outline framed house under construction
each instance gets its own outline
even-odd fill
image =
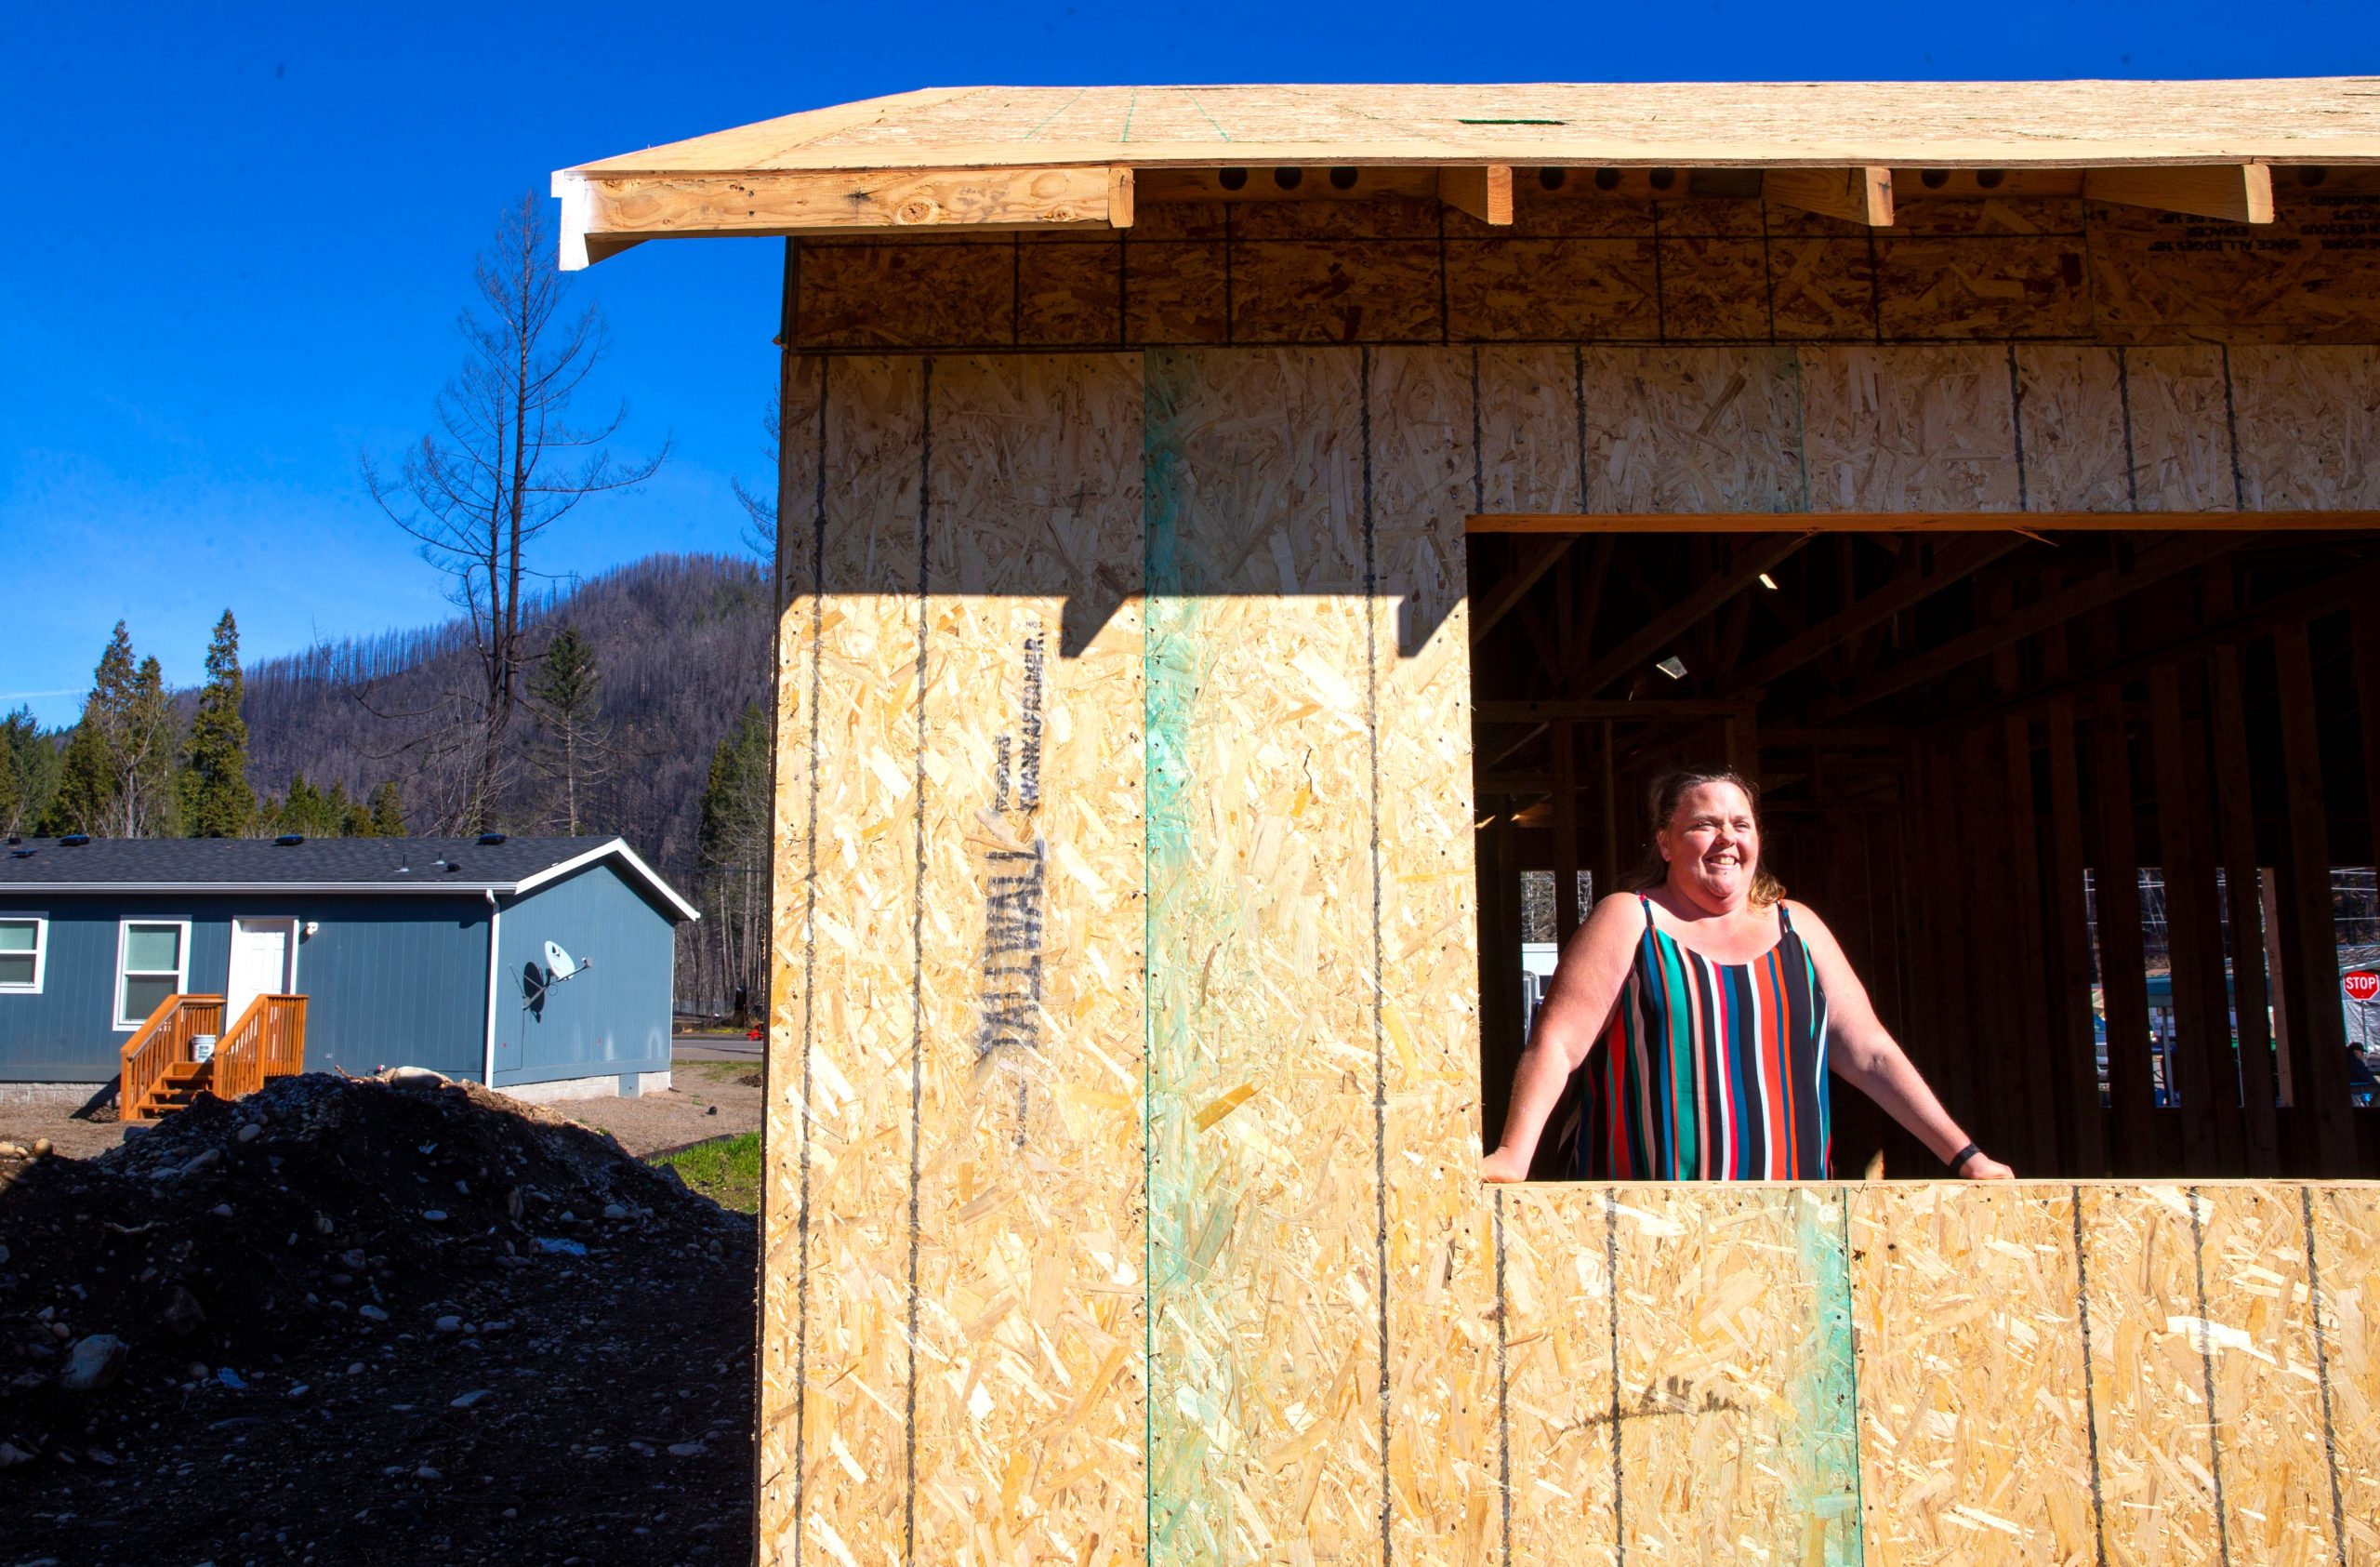
[[[785,237],[774,956],[760,1344],[760,1559],[765,1562],[2380,1561],[2380,1129],[2341,994],[2341,948],[2370,944],[2380,709],[2380,83],[2317,82],[947,89],[800,113],[562,172],[566,265],[679,236]],[[1526,1023],[1528,966],[1642,851],[1645,782],[1666,765],[1724,758],[1762,780],[1771,865],[1830,919],[1909,1053],[2020,1185],[1480,1186]],[[1931,1170],[1916,1145],[1840,1094],[1836,1174]]]

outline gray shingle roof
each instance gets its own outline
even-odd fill
[[[299,887],[348,891],[450,890],[459,893],[509,892],[575,860],[611,857],[624,874],[692,916],[681,896],[617,838],[509,837],[497,844],[469,838],[322,838],[286,845],[264,839],[96,839],[71,845],[55,839],[27,838],[0,849],[0,887],[51,890],[159,887],[178,890]]]

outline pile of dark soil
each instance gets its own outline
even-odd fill
[[[302,1076],[231,1104],[207,1098],[92,1162],[0,1152],[0,1565],[101,1563],[738,1562],[750,1557],[753,1226],[589,1131],[476,1087]]]

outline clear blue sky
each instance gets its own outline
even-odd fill
[[[111,625],[120,616],[177,684],[195,681],[210,624],[227,604],[238,613],[251,660],[332,637],[441,618],[440,581],[371,505],[356,476],[359,451],[395,457],[424,427],[431,396],[460,357],[452,322],[469,294],[471,259],[506,202],[562,166],[813,106],[932,85],[1274,81],[1674,80],[2283,75],[2380,73],[2380,7],[2363,3],[1897,6],[1689,0],[1623,7],[1465,0],[1441,5],[858,4],[538,5],[26,7],[13,10],[0,72],[0,137],[11,182],[7,243],[0,247],[0,547],[8,590],[0,619],[0,708],[27,699],[46,722],[71,721]],[[773,373],[779,246],[775,241],[651,245],[580,275],[575,294],[607,312],[615,348],[597,392],[628,399],[630,449],[674,435],[676,457],[642,492],[593,503],[549,538],[543,565],[588,574],[660,549],[735,550],[743,524],[729,481],[764,479],[758,428]]]

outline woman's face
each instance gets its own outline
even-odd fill
[[[1749,899],[1759,856],[1759,836],[1751,803],[1743,790],[1731,782],[1712,782],[1696,786],[1683,796],[1668,826],[1658,837],[1659,847],[1669,866],[1671,884],[1707,910],[1722,913],[1742,906]]]

